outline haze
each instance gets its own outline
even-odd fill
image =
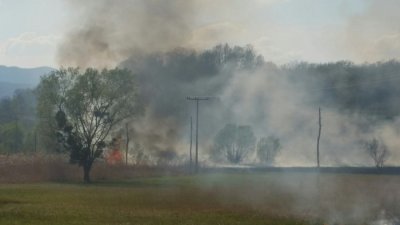
[[[399,16],[400,2],[393,0],[382,1],[374,0],[356,0],[352,1],[340,0],[259,0],[244,1],[212,0],[200,1],[192,1],[169,1],[164,4],[171,4],[184,5],[187,15],[181,17],[185,30],[175,47],[189,47],[199,49],[209,48],[221,42],[233,45],[242,45],[251,44],[258,53],[262,54],[267,61],[272,61],[279,64],[284,64],[296,61],[323,62],[343,60],[350,60],[357,63],[381,61],[400,58],[399,33]],[[0,0],[0,24],[2,28],[0,35],[0,62],[5,65],[9,65],[27,67],[50,66],[56,67],[64,63],[58,54],[59,47],[72,32],[91,19],[87,16],[96,9],[89,7],[95,3],[112,6],[114,1],[85,1],[83,8],[78,6],[80,1],[43,0],[33,1],[24,0],[20,1],[6,0]],[[111,52],[107,53],[117,57],[111,60],[107,58],[102,64],[116,65],[123,55],[114,44],[109,43],[112,48]],[[132,37],[133,33],[122,33],[112,34],[117,37]],[[140,1],[130,1],[134,8],[140,9]],[[130,15],[130,18],[137,18],[142,15]],[[118,27],[125,24],[114,24]],[[69,64],[78,64],[70,61]]]

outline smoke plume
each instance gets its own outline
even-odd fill
[[[68,1],[68,5],[76,16],[73,27],[60,46],[58,58],[61,64],[66,65],[103,67],[116,65],[130,69],[137,75],[139,90],[139,101],[144,107],[145,114],[131,122],[133,141],[148,152],[175,151],[185,156],[188,148],[190,116],[195,117],[194,103],[186,100],[186,96],[196,95],[205,96],[216,96],[216,99],[200,103],[200,135],[201,158],[206,161],[215,134],[227,123],[234,123],[252,126],[258,137],[274,135],[280,138],[283,147],[277,161],[277,165],[314,165],[317,132],[318,108],[322,107],[322,118],[321,159],[322,165],[371,165],[361,143],[366,140],[375,137],[382,139],[392,151],[389,163],[395,165],[399,158],[395,153],[399,131],[395,126],[400,122],[396,96],[400,95],[400,90],[395,84],[400,68],[399,63],[392,61],[383,63],[356,65],[349,62],[342,62],[322,64],[297,63],[280,66],[267,62],[251,46],[241,47],[232,47],[228,45],[219,45],[210,49],[198,49],[204,39],[225,37],[215,29],[198,29],[193,32],[193,27],[201,17],[205,7],[211,5],[210,1],[182,0],[171,1],[151,0],[141,0],[119,1],[103,0],[97,1]],[[353,22],[348,26],[357,26],[357,18],[353,18]],[[249,158],[247,162],[256,162],[257,158]],[[377,15],[371,11],[371,17]],[[189,47],[196,46],[196,50]]]
[[[194,19],[194,4],[192,0],[165,1],[155,0],[131,0],[127,1],[97,0],[81,1],[73,0],[68,2],[68,5],[74,13],[77,19],[73,22],[74,26],[70,33],[66,35],[60,47],[58,57],[59,63],[63,65],[85,66],[115,66],[120,62],[133,54],[146,53],[157,51],[165,51],[182,45],[190,37],[189,26]]]
[[[159,146],[166,144],[163,148],[148,146],[148,149],[173,149],[183,154],[188,148],[190,116],[195,116],[195,106],[193,102],[185,101],[185,97],[190,95],[215,96],[219,99],[200,102],[200,131],[201,157],[206,158],[212,146],[213,137],[227,123],[245,124],[252,126],[258,138],[273,135],[280,137],[283,148],[276,164],[284,166],[315,165],[316,138],[318,134],[318,108],[322,106],[322,119],[321,160],[323,166],[340,166],[372,165],[363,147],[363,142],[375,137],[384,141],[393,152],[389,160],[389,164],[396,164],[399,157],[396,152],[398,130],[395,125],[399,123],[398,117],[400,110],[395,103],[399,89],[394,82],[398,77],[399,63],[393,61],[385,63],[358,65],[347,62],[341,62],[326,64],[312,64],[304,63],[282,66],[267,62],[250,47],[230,47],[226,45],[219,45],[212,49],[198,52],[193,50],[178,49],[165,53],[156,53],[145,56],[133,56],[121,64],[137,74],[140,92],[140,100],[146,107],[146,117],[141,119],[141,126],[134,124],[138,135],[148,143]],[[249,158],[247,162],[256,162],[256,158]]]

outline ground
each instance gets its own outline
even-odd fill
[[[217,173],[188,176],[187,175],[137,178],[116,182],[96,182],[92,184],[69,183],[0,184],[0,224],[100,224],[189,224],[327,224],[369,224],[380,219],[385,221],[396,220],[400,182],[400,177],[393,175],[378,175],[334,174],[269,172],[265,173]]]

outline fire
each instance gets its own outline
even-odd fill
[[[112,141],[111,148],[111,152],[110,150],[108,154],[106,157],[106,161],[109,165],[113,165],[118,164],[122,162],[122,154],[120,150],[120,146],[121,138],[114,138]]]

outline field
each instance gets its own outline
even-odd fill
[[[97,182],[87,185],[79,183],[56,183],[0,184],[0,224],[125,224],[282,224],[382,224],[397,220],[396,216],[399,211],[400,177],[391,175],[366,175],[268,172],[270,173],[217,173],[192,176],[183,175],[136,178],[119,182]]]

